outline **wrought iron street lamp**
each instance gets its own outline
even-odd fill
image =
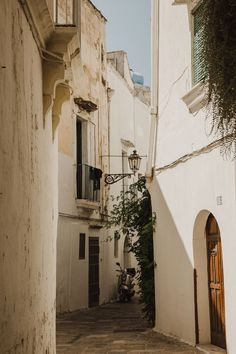
[[[133,173],[115,174],[106,174],[105,177],[105,183],[108,184],[113,184],[126,177],[128,177],[130,178],[131,176],[136,174],[140,167],[141,159],[140,155],[138,155],[136,150],[134,150],[132,154],[128,156],[129,168],[130,166],[131,171],[133,171]]]
[[[129,165],[130,169],[134,172],[134,176],[136,172],[140,169],[141,157],[138,155],[136,150],[134,150],[132,154],[128,157]]]

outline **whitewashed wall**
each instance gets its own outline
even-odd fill
[[[223,158],[218,148],[211,152],[197,156],[184,163],[179,164],[173,168],[167,169],[156,175],[151,186],[151,192],[153,208],[157,215],[157,223],[155,237],[156,279],[156,302],[157,306],[156,319],[156,329],[165,333],[176,336],[195,345],[194,281],[193,276],[193,270],[197,267],[197,271],[203,274],[201,268],[206,260],[206,253],[200,263],[196,259],[196,253],[199,252],[197,239],[205,239],[204,231],[207,217],[211,212],[218,222],[221,234],[223,254],[225,293],[227,353],[234,354],[236,349],[235,333],[236,329],[236,288],[234,279],[236,240],[234,236],[236,229],[235,217],[236,213],[235,200],[235,162]],[[198,111],[194,114],[190,114],[182,98],[191,88],[191,23],[187,5],[173,6],[171,0],[160,1],[160,117],[157,144],[157,154],[156,167],[162,167],[179,158],[209,144],[215,137],[209,135],[209,121],[206,121],[206,114],[204,110]],[[210,343],[209,311],[207,287],[203,285],[207,280],[203,276],[198,279],[198,310],[200,333],[200,343]],[[223,205],[217,205],[217,196],[222,196]]]
[[[110,61],[108,68],[108,85],[112,93],[109,105],[110,127],[110,173],[122,173],[122,157],[121,159],[122,150],[127,152],[129,156],[135,148],[142,157],[147,155],[149,131],[150,124],[149,119],[149,106],[141,101],[138,97],[135,96],[134,85],[131,79],[129,69],[126,53],[120,51],[113,54],[118,58],[117,71]],[[114,258],[114,233],[117,228],[113,228],[109,231],[109,235],[112,240],[110,243],[111,248],[110,281],[114,289],[116,285],[114,277],[115,269],[117,269],[116,262],[120,262],[121,266],[127,266],[125,262],[124,247],[125,239],[122,233],[118,243],[119,245],[118,258]],[[110,196],[118,196],[122,190],[122,180],[110,186]],[[146,162],[146,158],[144,157],[142,159],[139,173],[145,174]],[[130,254],[130,266],[137,268],[137,263],[133,254]],[[125,185],[133,183],[137,180],[137,176],[125,180]],[[110,60],[113,53],[108,54]],[[129,169],[126,172],[132,173]],[[112,207],[112,203],[110,203],[110,208]],[[126,162],[128,167],[128,159]],[[114,155],[119,157],[113,157]]]

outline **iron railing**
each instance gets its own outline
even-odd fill
[[[84,164],[78,164],[77,167],[77,197],[78,199],[82,199],[94,202],[100,202],[100,183],[102,175],[102,171],[101,170],[91,166]]]
[[[56,26],[75,26],[76,24],[76,0],[55,0],[55,22]]]

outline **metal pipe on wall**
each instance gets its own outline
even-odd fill
[[[157,135],[159,114],[158,113],[159,91],[159,0],[152,0],[151,19],[152,17],[151,24],[152,22],[151,29],[151,74],[152,78],[151,83],[151,100],[150,115],[151,121],[149,141],[148,159],[147,163],[146,172],[146,177],[150,179],[153,177],[153,168],[155,164],[156,152],[156,144]]]

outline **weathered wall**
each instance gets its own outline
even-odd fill
[[[99,236],[100,242],[100,303],[110,300],[110,295],[106,289],[106,269],[104,260],[107,256],[106,243],[107,231],[103,229],[91,229],[90,224],[100,224],[106,203],[107,192],[101,182],[101,202],[87,209],[82,206],[76,195],[76,122],[79,118],[83,123],[83,127],[87,126],[83,133],[83,138],[86,143],[83,146],[83,163],[99,168],[106,174],[108,168],[107,161],[100,156],[108,154],[108,133],[106,67],[105,29],[105,20],[98,10],[94,7],[90,1],[83,0],[79,10],[80,18],[78,34],[73,39],[69,45],[68,54],[69,69],[67,71],[73,93],[71,100],[63,104],[60,124],[58,128],[59,168],[59,220],[57,246],[57,311],[61,312],[88,307],[88,268],[89,264],[88,249],[88,239],[92,236]],[[89,113],[78,109],[73,100],[75,98],[81,98],[95,103],[98,107],[97,111]],[[86,255],[85,260],[79,260],[79,233],[86,233]],[[78,48],[78,36],[81,40]]]
[[[235,308],[236,289],[232,270],[236,267],[235,255],[236,244],[234,235],[236,230],[235,219],[235,162],[223,158],[220,154],[220,148],[210,152],[194,157],[188,161],[166,170],[156,175],[152,184],[151,192],[153,208],[157,215],[157,221],[155,239],[155,253],[157,265],[156,272],[156,289],[157,319],[156,328],[160,331],[176,336],[195,345],[194,281],[193,270],[197,266],[195,262],[195,249],[193,239],[194,227],[198,214],[203,210],[213,213],[218,222],[221,234],[223,254],[225,291],[226,321],[227,353],[234,354],[236,347],[235,334],[236,326],[236,317]],[[160,61],[160,117],[157,144],[157,167],[161,167],[210,143],[214,137],[208,136],[209,128],[209,122],[205,118],[204,110],[196,111],[194,115],[190,113],[182,98],[191,88],[191,47],[190,14],[186,5],[180,6],[172,6],[171,0],[161,2]],[[205,323],[200,322],[200,343],[210,343],[209,331],[209,308],[208,295],[206,291],[204,303],[198,298],[199,318],[203,317],[202,310],[208,302]],[[222,196],[223,204],[217,205],[217,196]],[[200,239],[205,237],[203,226],[201,235],[195,236]],[[201,283],[198,287],[198,296],[203,296],[200,292]]]
[[[129,87],[132,88],[133,88],[134,85],[131,76],[130,69],[128,61],[127,53],[122,50],[118,51],[108,52],[107,56],[108,60],[108,64],[109,62],[115,69],[124,79]]]
[[[30,354],[55,353],[55,290],[56,236],[57,214],[54,209],[57,193],[54,186],[56,176],[54,166],[55,159],[52,144],[51,120],[47,119],[45,128],[43,128],[42,83],[42,65],[40,56],[29,27],[18,1],[10,0],[1,0],[0,5],[0,117],[1,124],[0,135],[0,252],[0,352]]]

